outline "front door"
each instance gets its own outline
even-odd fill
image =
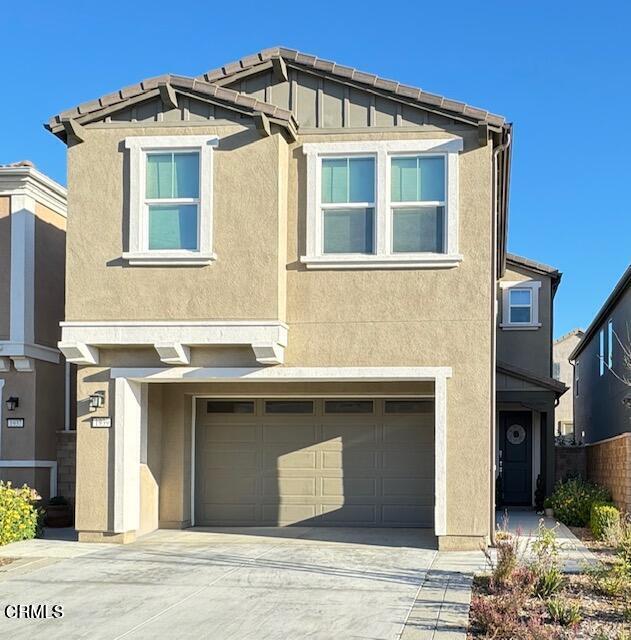
[[[530,412],[524,411],[507,411],[500,413],[500,459],[502,467],[502,492],[504,505],[532,505],[532,416]]]

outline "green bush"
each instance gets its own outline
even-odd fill
[[[12,542],[34,538],[38,529],[38,511],[34,504],[38,497],[35,491],[25,485],[20,488],[13,488],[11,484],[0,481],[0,546],[8,544]]]
[[[593,503],[590,515],[590,526],[592,533],[596,539],[603,540],[608,530],[613,527],[617,527],[620,523],[621,513],[613,504],[601,503]]]
[[[550,499],[551,504],[557,518],[566,525],[581,527],[587,526],[590,520],[592,505],[596,503],[610,502],[611,496],[607,489],[578,478],[572,478],[557,485]]]

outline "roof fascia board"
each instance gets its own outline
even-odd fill
[[[220,77],[213,80],[206,74],[203,75],[204,80],[212,84],[219,86],[226,86],[250,77],[259,73],[273,68],[272,60],[267,60],[251,67],[227,76]]]

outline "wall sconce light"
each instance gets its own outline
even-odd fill
[[[14,396],[10,397],[6,400],[7,411],[13,411],[17,408],[19,407],[19,398],[17,397],[12,397]]]
[[[89,396],[89,411],[93,412],[100,408],[104,406],[104,401],[105,399],[103,391],[99,391]]]

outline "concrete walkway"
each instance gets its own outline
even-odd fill
[[[130,545],[86,545],[75,542],[44,539],[19,543],[0,548],[0,555],[21,558],[19,562],[0,567],[0,636],[17,640],[37,637],[100,640],[172,638],[226,640],[283,640],[287,638],[391,640],[464,640],[466,632],[472,575],[483,565],[482,553],[438,554],[432,532],[415,529],[361,529],[313,528],[158,531]],[[64,618],[40,620],[6,619],[3,610],[7,603],[63,604]]]
[[[552,518],[546,518],[532,511],[520,510],[508,510],[508,530],[514,533],[519,532],[524,542],[526,555],[530,554],[530,547],[537,537],[539,522],[543,519],[545,526],[550,529],[555,529],[560,548],[561,558],[565,573],[578,573],[587,565],[596,564],[598,561],[592,552],[563,524]],[[497,527],[502,528],[505,512],[497,512]]]

